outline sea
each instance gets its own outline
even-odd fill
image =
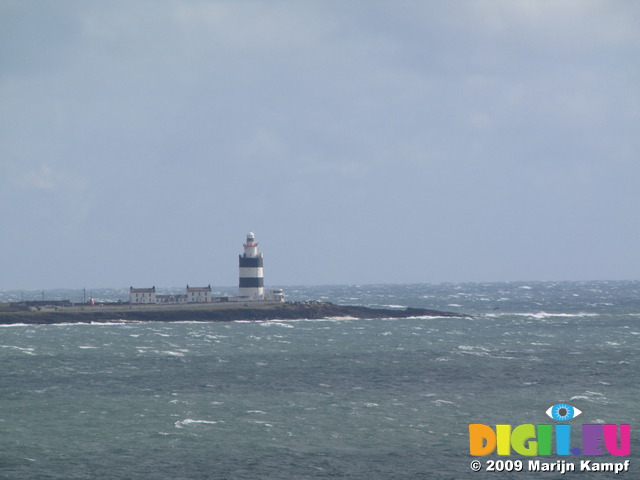
[[[0,479],[241,480],[310,479],[389,480],[393,479],[640,478],[640,281],[595,281],[591,282],[537,282],[306,286],[283,287],[289,301],[313,300],[394,309],[410,306],[464,313],[471,317],[419,317],[400,319],[365,319],[343,318],[220,322],[102,323],[0,326]],[[571,447],[582,447],[582,424],[630,425],[630,455],[614,456],[602,447],[602,456],[522,454],[471,456],[469,425],[560,424],[572,425]],[[49,298],[81,300],[89,293],[78,289],[41,292],[0,292],[0,301]],[[557,403],[570,404],[582,413],[571,421],[555,422],[545,412]],[[94,289],[90,294],[98,300],[127,300],[127,289]],[[628,459],[627,471],[580,471],[584,460],[590,465],[621,465]],[[575,464],[576,471],[543,471],[562,464]]]

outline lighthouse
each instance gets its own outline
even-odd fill
[[[246,241],[243,245],[244,249],[244,253],[239,256],[239,297],[244,297],[250,300],[264,300],[263,256],[258,247],[258,243],[256,242],[254,233],[250,232],[247,235]]]

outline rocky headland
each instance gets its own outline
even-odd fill
[[[114,322],[152,322],[199,321],[203,322],[244,320],[253,321],[301,319],[320,319],[340,317],[367,318],[449,317],[470,317],[459,313],[417,308],[393,309],[373,308],[361,306],[338,305],[327,302],[313,302],[295,302],[264,304],[253,303],[243,304],[230,303],[183,305],[134,305],[122,304],[89,306],[85,305],[33,309],[28,310],[10,309],[0,309],[0,324],[42,324]]]

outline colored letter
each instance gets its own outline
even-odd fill
[[[599,424],[582,424],[583,447],[584,455],[602,455],[603,453],[602,449],[603,443],[603,425]]]
[[[569,455],[570,451],[570,444],[571,426],[567,424],[557,424],[555,432],[556,434],[556,455]]]
[[[511,435],[511,444],[514,450],[519,454],[527,456],[533,456],[538,454],[538,444],[536,441],[535,430],[535,426],[531,424],[522,424],[515,427]]]
[[[511,430],[511,425],[504,424],[502,425],[496,425],[497,447],[497,455],[505,455],[507,456],[511,454],[511,446],[510,442]]]
[[[470,455],[479,456],[487,455],[493,452],[496,446],[496,435],[492,428],[483,424],[469,424]]]
[[[552,431],[552,425],[548,424],[541,424],[537,426],[538,453],[540,455],[551,455]]]
[[[630,424],[625,424],[619,425],[620,431],[620,449],[617,445],[617,425],[613,424],[604,425],[604,435],[605,447],[610,454],[617,456],[626,456],[630,455]]]

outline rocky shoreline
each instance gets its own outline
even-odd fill
[[[337,305],[326,302],[292,302],[294,303],[230,305],[201,305],[195,308],[177,306],[167,307],[148,306],[132,308],[126,305],[112,306],[98,306],[64,307],[54,310],[28,311],[8,311],[0,312],[0,325],[23,324],[97,323],[134,322],[152,322],[198,321],[202,322],[247,320],[253,321],[303,319],[322,319],[336,317],[371,318],[400,318],[429,316],[434,317],[447,317],[470,318],[470,316],[458,313],[418,308],[408,308],[400,310],[383,309],[360,306]]]

